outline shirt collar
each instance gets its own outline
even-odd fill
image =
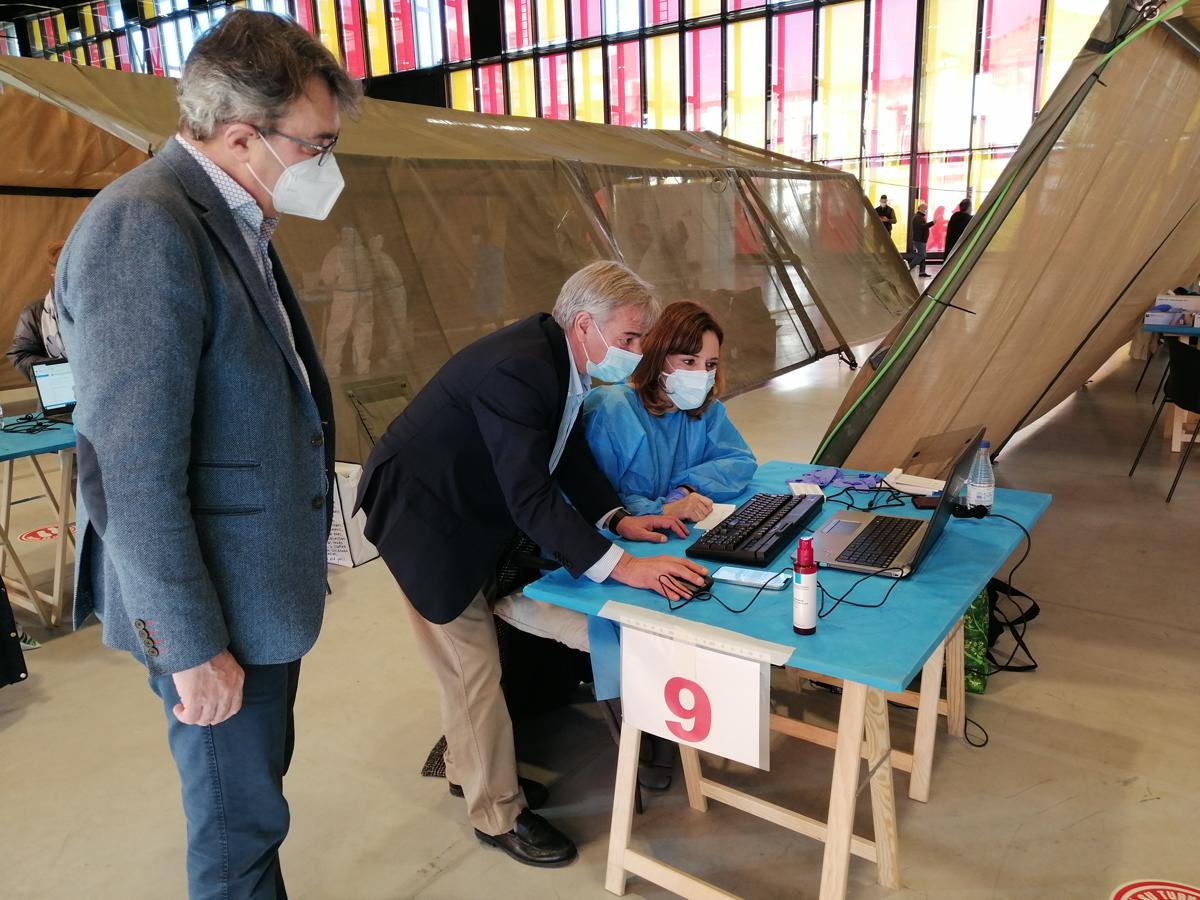
[[[180,133],[174,138],[204,170],[241,225],[267,241],[271,239],[279,221],[278,217],[266,217],[255,199],[223,169]]]

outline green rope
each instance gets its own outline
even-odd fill
[[[982,236],[987,226],[1015,181],[1018,173],[1014,172],[996,200],[991,206],[983,218],[983,223],[974,233],[961,253],[957,255],[957,261],[951,269],[949,277],[943,280],[935,293],[928,294],[929,303],[898,346],[894,347],[866,387],[826,437],[814,455],[814,461],[823,454],[831,440],[844,425],[860,404],[901,355],[933,310],[938,306],[946,285],[950,283],[964,264],[968,255]]]
[[[897,347],[892,348],[882,365],[867,385],[826,436],[813,456],[814,461],[824,453],[833,439],[868,395],[898,359],[940,301],[945,289],[952,283],[976,244],[982,237],[992,217],[1000,207],[1016,179],[1018,173],[1014,172],[984,217],[983,221],[959,254],[946,279],[940,279],[936,292],[928,294],[929,303]],[[1134,31],[1115,47],[1102,57],[1097,70],[1107,63],[1118,52],[1139,36],[1178,9],[1187,4],[1190,0],[1180,0],[1155,19],[1147,22]]]
[[[1101,64],[1107,63],[1123,48],[1142,34],[1160,22],[1164,20],[1177,10],[1187,4],[1190,0],[1179,0],[1174,5],[1161,12],[1158,17],[1145,22],[1131,33],[1121,42],[1101,58]]]

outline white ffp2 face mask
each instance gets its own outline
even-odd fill
[[[685,411],[697,409],[702,405],[715,384],[715,370],[709,371],[678,369],[669,373],[663,373],[666,393],[677,408]]]
[[[280,213],[295,215],[320,221],[326,219],[344,188],[345,182],[332,152],[322,164],[318,155],[290,165],[285,165],[264,136],[263,142],[272,155],[284,167],[273,189],[267,189],[265,183],[250,169],[255,178],[271,194],[273,207]]]

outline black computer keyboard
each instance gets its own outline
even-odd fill
[[[688,556],[747,566],[766,566],[790,543],[821,508],[825,498],[817,495],[792,496],[767,494],[756,494],[736,509],[733,513],[691,545],[686,552]]]
[[[908,517],[880,516],[874,518],[850,543],[836,559],[840,562],[878,569],[888,568],[914,533],[927,520]]]

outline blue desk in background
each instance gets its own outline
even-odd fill
[[[786,665],[825,682],[842,682],[843,694],[837,732],[772,714],[771,729],[836,749],[828,822],[813,820],[702,778],[696,750],[680,745],[692,808],[705,809],[707,796],[825,841],[821,898],[844,897],[851,852],[878,862],[880,883],[899,886],[890,766],[911,772],[909,797],[923,801],[928,797],[937,715],[946,713],[951,734],[963,735],[964,716],[962,617],[980,591],[1024,540],[1018,526],[1000,519],[951,519],[941,538],[915,574],[897,583],[885,577],[868,577],[848,598],[862,604],[877,603],[891,586],[892,593],[883,607],[866,609],[842,605],[820,621],[815,636],[798,636],[791,629],[791,591],[764,591],[749,611],[736,616],[713,602],[693,602],[671,615],[793,648]],[[594,584],[557,570],[524,589],[530,597],[594,616],[609,600],[667,613],[667,602],[658,595],[612,582]],[[609,890],[623,894],[625,872],[641,875],[673,889],[712,891],[712,887],[627,849],[631,820],[625,795],[632,797],[633,784],[622,784],[620,763],[609,858]],[[1049,494],[997,489],[994,510],[1031,529],[1051,503]],[[873,762],[872,789],[876,842],[852,836],[859,758],[866,752]],[[889,699],[917,708],[916,738],[912,755],[891,751],[886,712]],[[740,502],[759,492],[788,493],[787,483],[815,466],[776,461],[763,464]],[[684,554],[694,537],[657,544],[621,542],[624,549],[633,555]],[[819,582],[832,595],[844,595],[861,575],[821,569]],[[754,595],[753,589],[717,584],[720,599],[737,609]],[[908,505],[879,512],[928,518],[930,513]],[[637,741],[623,733],[621,754],[637,754]],[[812,528],[843,507],[828,501]],[[790,568],[789,550],[780,555],[772,569]],[[920,694],[906,691],[919,671],[922,675]],[[947,698],[939,698],[944,663],[947,676]],[[870,494],[858,493],[860,507]]]
[[[73,472],[76,438],[75,430],[70,423],[59,423],[34,435],[6,430],[19,423],[16,418],[6,418],[0,434],[0,525],[0,573],[10,585],[20,591],[9,596],[13,602],[31,609],[50,627],[60,623],[70,592],[66,576],[67,544],[74,541],[68,529],[68,518],[73,498]],[[57,517],[57,535],[52,593],[48,595],[36,588],[17,552],[9,533],[14,461],[29,458],[46,492],[47,497]],[[58,453],[60,462],[60,481],[58,495],[53,491],[37,457],[48,453]],[[12,580],[5,574],[10,556],[18,577]]]

